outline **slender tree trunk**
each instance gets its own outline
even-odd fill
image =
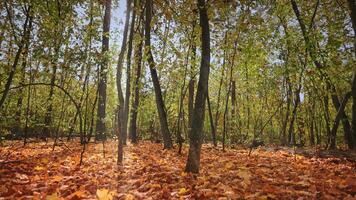
[[[313,97],[309,94],[310,95],[309,100],[310,107],[309,114],[310,118],[309,116],[309,128],[310,132],[309,133],[309,137],[310,145],[314,146],[315,144],[315,136],[314,132],[315,116],[315,111],[316,113],[315,106],[315,101],[310,97]]]
[[[352,127],[352,134],[350,138],[353,139],[353,144],[352,146],[355,150],[356,148],[356,69],[354,68],[352,80],[352,98],[353,102],[352,107],[352,119],[351,123]],[[348,5],[351,12],[350,11],[350,15],[354,32],[354,49],[355,59],[356,57],[356,1],[354,0],[348,0]],[[349,148],[350,146],[350,141],[349,143]]]
[[[123,145],[125,142],[126,136],[123,135],[126,134],[125,127],[125,112],[124,114],[125,106],[125,102],[122,89],[121,82],[122,74],[123,62],[126,49],[126,46],[128,31],[130,17],[131,7],[131,0],[127,0],[126,17],[123,36],[122,44],[121,49],[118,60],[117,69],[116,80],[118,95],[119,102],[118,109],[118,124],[119,129],[118,150],[118,157],[117,164],[122,164],[123,158]]]
[[[106,139],[106,126],[105,122],[106,114],[106,100],[107,78],[107,74],[109,62],[108,52],[109,50],[109,36],[110,32],[111,4],[111,0],[106,0],[105,3],[105,10],[103,26],[102,45],[102,56],[103,56],[101,65],[99,73],[98,92],[98,101],[96,129],[96,138],[94,139],[101,141],[105,141]]]
[[[214,124],[212,111],[211,106],[209,94],[209,93],[208,91],[207,100],[209,114],[209,118],[211,129],[213,143],[214,147],[217,147],[216,136]]]
[[[20,137],[24,135],[22,135],[21,122],[22,109],[23,101],[23,91],[22,87],[19,91],[19,95],[17,103],[17,109],[15,115],[16,125],[15,123],[14,129],[15,137],[19,138]],[[21,84],[24,84],[25,82],[26,75],[26,71],[28,55],[29,48],[30,42],[30,34],[32,26],[32,19],[29,20],[29,25],[26,38],[26,43],[24,48],[22,65],[21,74]]]
[[[189,54],[190,50],[190,46],[189,45],[185,61],[185,68],[184,72],[183,83],[181,87],[178,109],[179,110],[178,114],[177,125],[177,141],[179,148],[178,153],[181,154],[182,148],[183,143],[184,141],[182,137],[182,132],[184,124],[183,125],[184,116],[183,103],[186,93],[186,79],[188,70]],[[188,87],[189,89],[189,86]]]
[[[193,107],[194,109],[194,89],[195,81],[196,80],[192,79],[189,81],[188,92],[188,131],[189,133],[192,127]]]
[[[54,93],[54,86],[56,79],[57,70],[57,66],[53,61],[52,63],[53,67],[51,79],[50,84],[51,84],[47,101],[47,107],[45,116],[44,120],[44,124],[45,126],[42,133],[42,138],[48,140],[46,139],[52,135],[51,127],[52,123],[53,99]],[[59,52],[59,47],[58,50]],[[57,54],[60,52],[56,53]]]
[[[224,49],[224,54],[222,67],[221,72],[221,77],[220,77],[218,93],[216,109],[215,116],[215,122],[214,129],[212,134],[215,135],[217,135],[218,124],[220,113],[220,109],[221,93],[223,82],[223,81],[225,78],[225,69],[227,56],[226,49]],[[227,32],[225,32],[225,37],[224,44],[227,45]]]
[[[231,99],[232,97],[231,102],[232,106],[231,111],[232,118],[235,122],[236,115],[236,111],[237,113],[236,108],[236,82],[234,79],[232,82],[231,95]]]
[[[281,134],[281,141],[282,145],[286,145],[287,144],[287,140],[286,135],[288,121],[290,113],[290,107],[291,103],[292,93],[291,85],[289,81],[289,79],[287,76],[286,80],[287,94],[286,99],[287,97],[287,108],[285,116],[283,122]]]
[[[144,26],[142,24],[142,29],[140,33],[141,35],[140,41],[135,51],[135,58],[137,58],[136,63],[136,72],[134,88],[134,101],[132,102],[131,115],[129,133],[131,137],[131,142],[133,143],[137,143],[137,118],[139,105],[140,87],[141,72],[142,58],[143,39],[142,38],[144,30]]]
[[[207,13],[207,9],[205,4],[205,0],[197,0],[200,19],[201,33],[201,37],[202,47],[200,73],[197,92],[196,97],[193,113],[192,122],[192,128],[189,134],[190,141],[189,142],[189,152],[187,161],[185,171],[195,173],[199,173],[200,158],[200,154],[202,142],[202,131],[204,122],[205,106],[208,88],[208,84],[210,68],[210,38],[209,21]]]
[[[146,9],[145,32],[145,46],[147,54],[147,58],[150,70],[152,80],[154,88],[157,108],[159,116],[160,123],[161,129],[161,133],[163,138],[164,144],[164,149],[168,149],[172,148],[172,141],[171,136],[168,125],[167,116],[166,109],[165,111],[165,106],[162,95],[161,88],[158,77],[156,67],[155,69],[155,64],[151,49],[151,30],[152,8],[153,4],[152,0],[146,0]]]
[[[136,9],[137,0],[133,0],[134,2],[132,14],[130,31],[128,43],[127,61],[126,76],[126,90],[125,94],[124,111],[123,116],[124,114],[123,127],[123,144],[126,144],[127,136],[128,117],[129,113],[129,105],[131,93],[131,59],[132,53],[133,39],[135,32]]]

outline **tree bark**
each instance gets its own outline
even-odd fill
[[[170,132],[168,126],[167,116],[161,90],[161,88],[158,77],[156,67],[155,69],[155,64],[151,49],[151,30],[152,8],[153,4],[152,0],[146,0],[146,9],[145,32],[145,46],[147,54],[147,58],[153,84],[155,93],[156,104],[159,116],[160,123],[161,129],[161,133],[163,138],[164,144],[164,149],[168,149],[172,148],[172,141]]]
[[[125,93],[124,112],[124,118],[123,131],[124,129],[123,136],[123,143],[126,144],[127,136],[128,117],[129,113],[129,105],[131,93],[131,59],[132,53],[133,39],[135,32],[136,9],[136,1],[138,0],[133,0],[134,2],[132,14],[130,31],[128,43],[127,61],[126,76],[126,89]]]
[[[355,67],[353,71],[352,82],[352,88],[351,86],[353,104],[352,105],[352,121],[351,119],[352,133],[351,137],[353,140],[353,144],[352,146],[355,150],[356,148],[356,70]],[[354,0],[348,0],[348,5],[351,12],[350,11],[351,22],[352,20],[352,25],[354,32],[354,53],[356,58],[356,55],[356,11],[356,1]]]
[[[126,138],[125,123],[125,102],[123,94],[121,82],[122,74],[123,63],[124,57],[126,50],[128,30],[130,17],[131,7],[131,0],[127,0],[126,17],[123,36],[122,44],[121,49],[118,60],[116,77],[116,81],[118,94],[119,103],[118,108],[118,125],[119,129],[118,148],[118,157],[117,164],[122,164],[123,158],[123,146],[126,142],[125,143]]]
[[[107,77],[107,73],[109,62],[108,54],[109,48],[110,23],[111,13],[111,0],[106,0],[105,3],[105,10],[103,26],[102,45],[102,56],[103,56],[99,74],[98,93],[98,107],[97,112],[96,135],[96,140],[106,140],[106,127],[105,123],[106,113],[106,101]]]
[[[214,124],[212,112],[210,100],[209,93],[209,91],[207,97],[208,110],[209,114],[209,118],[211,130],[213,143],[214,147],[217,147],[216,136]]]
[[[205,0],[197,0],[199,13],[200,25],[202,30],[201,33],[201,56],[200,77],[199,75],[198,87],[193,111],[192,124],[192,128],[189,133],[189,152],[187,161],[185,169],[186,172],[199,173],[200,158],[200,154],[202,142],[202,133],[204,121],[205,109],[205,105],[207,94],[208,88],[208,84],[210,68],[210,40],[209,25],[209,21],[207,13],[207,8],[205,4]]]
[[[131,137],[131,142],[133,143],[137,143],[137,118],[139,105],[140,89],[141,70],[142,66],[142,58],[143,38],[142,40],[144,30],[144,26],[142,24],[142,29],[140,33],[141,37],[137,47],[136,46],[135,55],[136,53],[135,58],[137,58],[136,63],[136,73],[134,85],[134,101],[132,102],[130,120],[129,133]]]
[[[343,99],[341,103],[341,105],[339,105],[338,111],[335,117],[333,124],[333,126],[330,133],[329,142],[329,149],[336,149],[336,135],[340,120],[341,120],[342,116],[342,112],[343,112],[348,101],[351,96],[351,93],[347,93]],[[352,142],[352,138],[348,138],[352,136],[351,135],[347,135],[345,138],[346,141],[348,142]],[[350,144],[349,145],[350,147]]]
[[[188,133],[191,129],[192,125],[192,121],[194,105],[194,89],[195,81],[196,80],[192,79],[189,81],[188,98]]]

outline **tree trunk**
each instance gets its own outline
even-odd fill
[[[133,143],[137,143],[137,119],[139,104],[140,88],[141,70],[142,60],[142,56],[143,40],[140,36],[140,40],[138,46],[136,47],[135,54],[135,58],[137,58],[136,63],[136,72],[134,88],[134,100],[132,103],[131,113],[130,117],[131,117],[130,121],[129,132],[131,138],[131,142]],[[142,24],[142,29],[140,33],[141,36],[143,36],[144,28]]]
[[[315,111],[316,113],[315,106],[315,101],[310,97],[313,97],[309,94],[310,95],[309,102],[310,106],[309,115],[310,116],[309,121],[309,128],[310,132],[309,133],[309,137],[310,145],[314,146],[315,144],[315,136],[314,131],[315,115]]]
[[[123,131],[124,129],[123,136],[123,144],[126,144],[127,136],[128,117],[129,113],[129,105],[131,93],[131,59],[132,53],[133,39],[135,32],[136,9],[136,1],[138,0],[133,0],[134,2],[131,21],[130,33],[128,43],[127,61],[126,76],[126,90],[125,94],[124,111],[123,116],[124,114],[123,125]]]
[[[210,43],[209,22],[205,0],[197,0],[200,19],[201,33],[201,40],[202,44],[201,53],[201,60],[200,73],[195,103],[193,111],[192,124],[192,128],[189,134],[189,152],[187,161],[185,169],[186,172],[199,173],[200,158],[200,154],[202,141],[202,132],[204,121],[205,104],[207,95],[210,66]]]
[[[209,93],[208,91],[207,100],[209,114],[209,118],[211,129],[212,138],[214,147],[217,147],[216,136],[216,134],[214,124],[212,112],[210,100]]]
[[[335,149],[336,147],[336,139],[337,131],[339,124],[340,121],[342,116],[342,111],[344,110],[348,100],[351,96],[351,93],[347,93],[343,99],[341,103],[341,105],[339,105],[339,108],[334,120],[332,129],[331,129],[329,141],[329,149]],[[345,135],[345,139],[348,143],[349,142],[353,140],[347,137],[349,137],[352,135],[347,135],[346,137]],[[350,144],[349,145],[350,147]]]
[[[287,144],[287,140],[286,135],[288,121],[290,113],[290,108],[292,95],[290,82],[288,77],[286,77],[287,96],[287,108],[285,116],[283,122],[281,134],[281,143],[282,145],[286,145]]]
[[[329,99],[328,95],[325,95],[323,98],[324,111],[324,115],[326,128],[326,132],[328,140],[327,142],[327,146],[331,145],[330,144],[330,140],[328,139],[331,138],[330,121],[329,103]]]
[[[355,150],[356,148],[356,69],[354,68],[352,80],[352,98],[353,102],[352,107],[352,119],[351,123],[352,127],[352,134],[350,138],[353,139],[353,144],[352,146]],[[354,48],[355,58],[356,56],[356,13],[356,1],[354,0],[348,0],[348,5],[351,12],[350,11],[351,22],[352,20],[352,25],[354,32]]]
[[[236,109],[236,81],[234,80],[232,81],[231,96],[231,105],[232,103],[231,107],[232,105],[231,112],[232,118],[235,122],[236,112],[237,112]]]
[[[98,106],[97,113],[96,134],[96,138],[94,139],[101,141],[105,141],[106,139],[106,127],[105,123],[106,113],[106,100],[107,78],[107,74],[109,62],[108,52],[109,50],[109,39],[110,29],[111,7],[111,0],[106,0],[105,3],[105,10],[103,26],[102,45],[102,55],[103,57],[99,74],[98,93]]]
[[[192,79],[189,81],[188,98],[188,132],[190,132],[192,125],[193,110],[194,106],[194,89],[195,81],[196,80]]]
[[[145,46],[147,54],[147,58],[150,70],[152,80],[154,88],[157,108],[159,116],[160,123],[161,129],[161,133],[163,138],[164,144],[164,149],[168,149],[172,148],[172,141],[170,132],[168,126],[167,116],[163,99],[160,85],[154,60],[151,49],[151,30],[152,8],[153,4],[152,0],[146,0],[146,9],[145,32]]]
[[[118,158],[117,162],[118,164],[122,164],[123,158],[123,144],[125,144],[126,136],[125,137],[126,132],[125,127],[125,102],[122,89],[121,82],[122,74],[123,62],[126,49],[126,46],[128,31],[130,17],[131,7],[131,0],[127,0],[126,5],[127,3],[126,13],[126,17],[123,35],[123,37],[121,49],[118,60],[117,69],[116,80],[118,95],[119,102],[118,109],[118,125],[119,129],[118,150]]]

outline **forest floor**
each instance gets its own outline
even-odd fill
[[[187,155],[187,146],[183,150],[183,155],[177,155],[177,149],[169,150],[163,150],[161,144],[142,142],[137,145],[128,144],[125,148],[124,161],[123,167],[116,167],[117,144],[114,140],[105,144],[105,158],[102,144],[90,144],[84,154],[83,164],[79,167],[81,147],[77,141],[58,146],[52,153],[52,143],[32,143],[23,148],[21,142],[8,142],[0,148],[0,199],[98,199],[104,200],[109,199],[356,199],[356,162],[334,157],[328,158],[305,157],[301,155],[294,155],[289,151],[283,149],[272,151],[264,149],[257,149],[248,157],[248,149],[228,149],[224,152],[209,145],[203,145],[201,159],[201,170],[199,175],[194,175],[183,172]]]

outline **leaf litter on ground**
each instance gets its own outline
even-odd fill
[[[351,161],[338,158],[325,158],[297,156],[283,149],[274,151],[259,149],[248,157],[248,149],[229,149],[224,152],[208,144],[202,146],[201,165],[200,173],[196,175],[184,172],[188,147],[183,148],[183,155],[178,155],[176,149],[170,150],[163,150],[162,145],[148,142],[142,142],[137,145],[128,144],[124,150],[124,165],[119,167],[116,165],[117,145],[115,141],[110,141],[105,144],[105,158],[102,144],[89,144],[85,153],[83,165],[79,166],[81,147],[77,142],[70,142],[66,144],[71,150],[66,147],[59,146],[52,153],[52,145],[43,143],[32,143],[21,149],[20,143],[16,144],[6,145],[0,148],[0,157],[7,156],[8,160],[0,165],[0,199],[47,199],[51,200],[64,199],[97,199],[101,200],[122,199],[299,199],[356,199],[356,163]]]

